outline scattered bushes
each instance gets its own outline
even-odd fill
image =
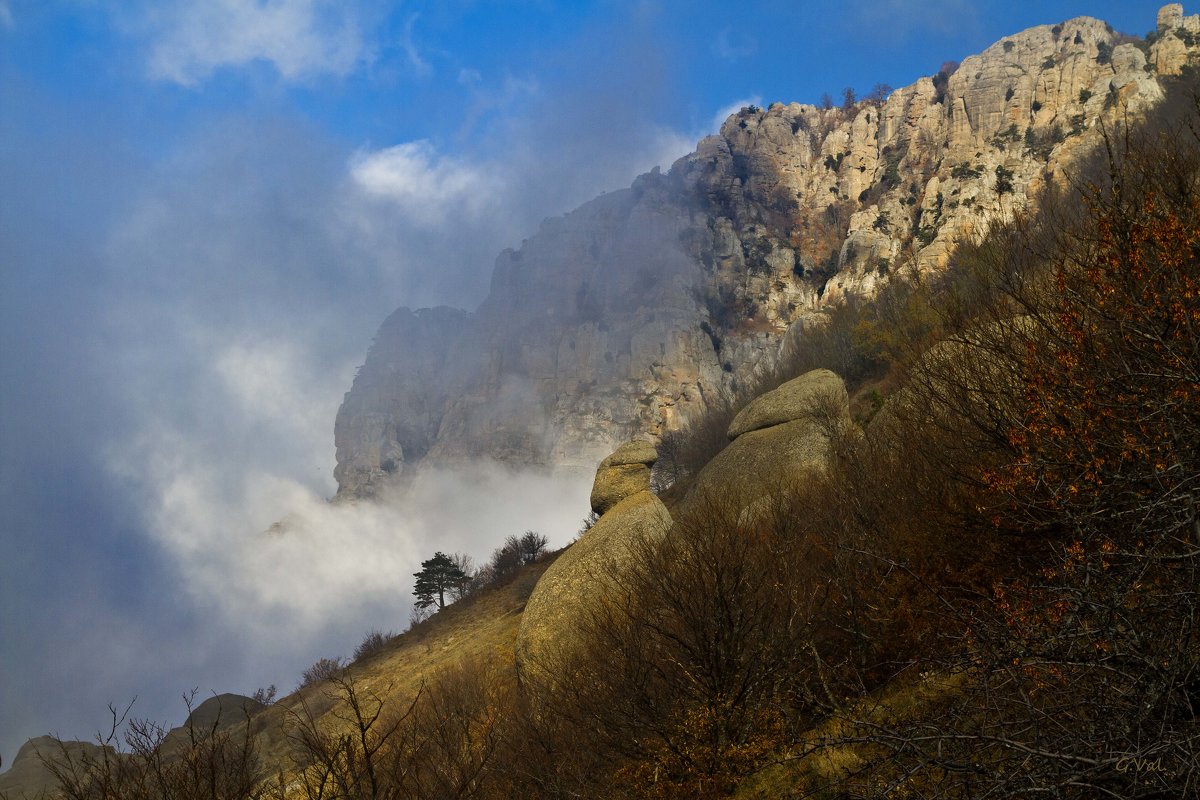
[[[386,633],[373,629],[367,633],[362,641],[356,648],[353,655],[352,662],[358,662],[382,652],[385,648],[396,636],[391,633]]]
[[[995,186],[997,194],[1012,193],[1014,189],[1013,178],[1014,174],[1012,170],[1007,168],[1002,165],[997,165],[995,169],[996,182]]]
[[[367,688],[346,672],[332,681],[332,695],[344,710],[336,713],[336,725],[321,724],[311,706],[303,705],[291,715],[288,735],[295,748],[298,777],[293,783],[305,800],[332,798],[414,798],[418,800],[517,796],[505,794],[507,782],[497,765],[516,771],[516,763],[500,764],[515,741],[510,734],[513,680],[505,665],[467,659],[445,670],[409,700],[400,703],[389,699],[391,686],[378,691]]]
[[[263,705],[270,705],[275,701],[277,693],[276,685],[272,684],[267,687],[261,687],[255,690],[251,698],[256,702]]]
[[[322,657],[304,671],[298,688],[305,688],[321,682],[332,680],[338,677],[342,674],[345,666],[341,658],[326,658]]]
[[[74,754],[63,744],[55,754],[38,754],[58,784],[55,796],[70,800],[155,800],[205,798],[216,800],[263,800],[279,796],[279,787],[261,779],[259,756],[251,730],[246,716],[232,719],[219,716],[210,724],[198,724],[192,715],[196,692],[184,697],[189,717],[180,735],[168,737],[165,727],[142,719],[127,719],[129,707],[122,714],[110,705],[112,724],[107,734],[99,737],[99,753]]]

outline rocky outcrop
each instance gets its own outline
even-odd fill
[[[1150,61],[1159,75],[1178,75],[1189,62],[1194,62],[1196,58],[1195,44],[1200,37],[1200,15],[1185,16],[1182,4],[1170,4],[1161,8],[1157,16],[1156,38],[1151,48]]]
[[[703,406],[706,395],[729,383],[714,338],[700,326],[706,317],[700,289],[704,284],[703,268],[680,248],[694,224],[694,213],[667,175],[645,175],[630,189],[605,195],[564,217],[546,221],[519,251],[507,251],[497,258],[490,295],[476,312],[442,323],[450,312],[433,315],[402,310],[392,317],[401,321],[380,332],[339,413],[336,433],[340,497],[372,495],[400,479],[409,465],[423,461],[445,464],[477,458],[590,472],[620,442],[676,425],[681,408]],[[425,341],[434,349],[430,355],[421,352]]]
[[[651,469],[657,460],[657,451],[651,443],[639,440],[632,440],[619,447],[615,452],[601,461],[594,480],[589,503],[593,511],[601,515],[625,498],[650,489]]]
[[[848,407],[848,397],[843,380],[830,370],[818,369],[809,372],[755,398],[737,414],[727,430],[727,437],[732,440],[748,432],[797,420],[812,418],[824,408],[832,407],[839,409]]]
[[[622,440],[658,436],[717,397],[747,384],[774,364],[783,341],[803,346],[803,328],[820,322],[824,308],[851,296],[870,296],[892,271],[911,265],[926,271],[942,268],[958,243],[980,239],[991,226],[1029,207],[1048,184],[1063,180],[1097,141],[1102,120],[1111,128],[1163,98],[1159,76],[1178,72],[1199,52],[1200,19],[1170,5],[1160,15],[1155,41],[1128,40],[1099,20],[1083,17],[1025,30],[909,86],[842,108],[789,103],[740,110],[665,173],[656,171],[544,225],[518,249],[497,258],[489,296],[475,313],[400,310],[385,323],[339,413],[336,429],[339,497],[370,495],[400,479],[412,464],[486,457],[514,464],[586,470]]]
[[[604,601],[613,589],[613,580],[642,549],[665,536],[672,523],[669,512],[659,499],[649,491],[643,491],[625,498],[609,509],[546,570],[533,591],[523,613],[517,648],[518,663],[526,680],[537,682],[560,675],[577,648],[579,627],[591,608]]]
[[[828,370],[817,370],[805,374],[755,399],[736,417],[729,430],[731,442],[698,472],[687,499],[723,496],[737,503],[751,503],[766,491],[789,486],[826,467],[832,438],[853,429],[846,391],[842,379]]]

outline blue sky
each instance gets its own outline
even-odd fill
[[[139,698],[135,714],[178,723],[185,690],[249,692],[271,682],[288,691],[303,668],[319,657],[348,654],[368,628],[401,629],[406,624],[412,569],[435,548],[485,555],[506,535],[537,527],[563,545],[585,510],[586,487],[483,472],[470,499],[461,497],[461,477],[433,476],[405,510],[330,509],[333,415],[379,322],[397,305],[449,304],[471,308],[483,298],[494,254],[533,233],[539,223],[690,149],[731,108],[747,102],[818,101],[822,93],[908,83],[1022,28],[1089,13],[1137,35],[1152,29],[1158,3],[848,0],[836,8],[825,2],[340,2],[332,0],[0,0],[0,623],[0,753],[7,763],[23,739],[48,732],[87,739],[104,722],[106,704]],[[261,532],[278,519],[292,520],[293,536],[268,540]],[[521,498],[555,497],[536,509]]]

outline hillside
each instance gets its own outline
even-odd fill
[[[344,674],[366,703],[380,702],[389,713],[406,709],[414,700],[466,665],[475,665],[491,677],[511,667],[521,615],[530,592],[554,557],[547,557],[499,585],[478,591],[349,665]],[[336,730],[345,724],[345,695],[338,683],[318,680],[266,706],[231,694],[201,699],[182,727],[152,732],[143,749],[131,747],[118,730],[113,746],[145,757],[150,749],[162,754],[161,762],[174,769],[199,749],[254,756],[248,772],[249,784],[274,782],[282,774],[288,797],[299,797],[300,768],[311,758],[302,742],[301,730],[311,721],[326,730]],[[53,791],[59,781],[42,759],[74,766],[77,775],[88,776],[103,760],[103,750],[93,742],[66,742],[66,754],[55,739],[42,737],[28,743],[0,779],[0,796],[12,800],[39,797]],[[131,774],[111,768],[117,798],[133,795]],[[106,797],[103,790],[83,782],[81,797]],[[264,796],[275,796],[272,789],[263,788]],[[243,797],[237,791],[220,796]],[[188,746],[192,736],[197,744]]]
[[[266,707],[226,694],[197,706],[184,729],[133,728],[122,755],[67,743],[67,798],[382,798],[765,798],[1192,797],[1200,794],[1200,506],[1200,447],[1200,72],[1186,65],[1200,39],[1200,19],[1166,6],[1153,42],[1125,41],[1087,17],[1020,33],[916,86],[840,110],[787,105],[743,110],[677,164],[552,222],[498,263],[491,296],[477,312],[400,309],[385,323],[339,415],[339,476],[345,498],[377,494],[419,463],[473,457],[594,469],[593,523],[566,549],[489,582],[366,655]],[[0,781],[11,800],[52,785],[29,747]],[[1052,126],[1083,114],[1077,132]]]

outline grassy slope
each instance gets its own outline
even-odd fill
[[[520,570],[512,580],[502,585],[490,587],[446,608],[419,625],[388,643],[382,651],[350,666],[350,673],[359,689],[376,694],[395,708],[403,708],[417,693],[424,682],[468,657],[495,657],[511,660],[525,604],[537,581],[557,555],[552,555]],[[333,715],[344,711],[344,706],[325,683],[299,689],[252,719],[266,777],[276,775],[281,768],[289,772],[294,763],[292,748],[285,732],[306,705],[321,723],[335,723]]]

